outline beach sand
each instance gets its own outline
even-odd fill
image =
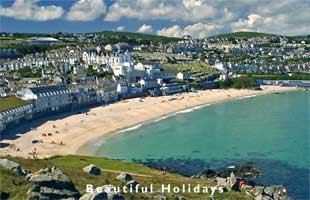
[[[222,101],[241,97],[294,90],[297,88],[292,88],[272,86],[265,86],[262,91],[248,90],[238,90],[234,89],[224,90],[211,90],[199,91],[196,93],[183,93],[170,96],[152,97],[130,99],[105,106],[101,106],[91,109],[86,113],[77,114],[56,120],[47,121],[35,129],[28,132],[13,140],[2,140],[1,142],[12,144],[21,150],[17,151],[7,147],[0,149],[0,155],[7,155],[32,158],[30,154],[35,148],[39,159],[57,155],[65,155],[72,154],[87,155],[88,153],[85,149],[85,145],[97,139],[107,136],[116,132],[172,113],[201,105],[210,104]],[[32,144],[32,140],[43,140],[43,143],[36,144]]]

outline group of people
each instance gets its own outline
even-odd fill
[[[9,144],[9,148],[16,151],[20,151],[19,147],[18,149],[15,144]]]

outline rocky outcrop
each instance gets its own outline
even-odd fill
[[[78,199],[80,196],[80,194],[71,181],[60,169],[52,167],[54,168],[50,168],[42,169],[32,174],[26,175],[26,179],[29,183],[29,189],[27,195],[29,200],[44,199]]]
[[[108,196],[106,192],[101,192],[99,193],[95,192],[93,193],[87,193],[82,196],[79,200],[108,200]]]
[[[228,168],[217,170],[208,169],[203,171],[196,175],[192,176],[194,178],[208,179],[212,179],[218,177],[224,178],[229,177],[231,173],[234,173],[235,177],[244,179],[245,178],[254,178],[260,175],[260,172],[254,167],[250,165],[240,165],[236,166],[232,166]]]
[[[132,176],[130,174],[126,173],[122,173],[116,177],[116,179],[122,181],[123,182],[127,182],[133,180]]]
[[[225,178],[219,177],[216,178],[217,185],[218,187],[222,187],[226,190],[228,191],[233,190],[238,190],[237,183],[237,179],[233,172],[231,172],[230,176]]]
[[[283,186],[279,185],[267,186],[268,187],[258,186],[253,186],[245,185],[240,189],[243,190],[244,190],[246,194],[252,197],[256,200],[292,200],[292,198],[288,196],[286,190]]]
[[[21,165],[13,161],[11,161],[7,159],[0,159],[0,165],[5,168],[18,174],[18,175],[22,175],[23,176],[28,174],[29,172],[29,170],[24,170],[21,166]]]
[[[83,171],[90,174],[95,176],[99,176],[101,173],[101,169],[96,166],[92,164],[88,166],[87,165],[84,169],[83,167]]]
[[[192,178],[195,178],[208,179],[217,177],[217,172],[214,170],[209,169],[205,170],[196,175],[192,176]]]

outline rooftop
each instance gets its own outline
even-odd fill
[[[51,92],[59,91],[63,91],[67,93],[70,91],[63,85],[50,85],[48,86],[43,86],[31,88],[30,89],[33,93],[37,94]]]
[[[19,107],[25,105],[29,103],[30,102],[19,99],[14,96],[10,96],[8,97],[0,98],[0,112],[8,110]]]

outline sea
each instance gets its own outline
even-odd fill
[[[246,164],[250,163],[261,171],[261,175],[255,179],[256,183],[265,185],[280,184],[286,187],[290,196],[296,199],[309,200],[310,176],[310,95],[310,91],[292,91],[288,92],[244,97],[215,104],[202,106],[175,113],[119,132],[95,142],[91,145],[93,155],[135,162],[141,162],[151,166],[165,166],[175,171],[188,176],[196,174],[205,169],[213,169],[224,168],[231,165]]]

